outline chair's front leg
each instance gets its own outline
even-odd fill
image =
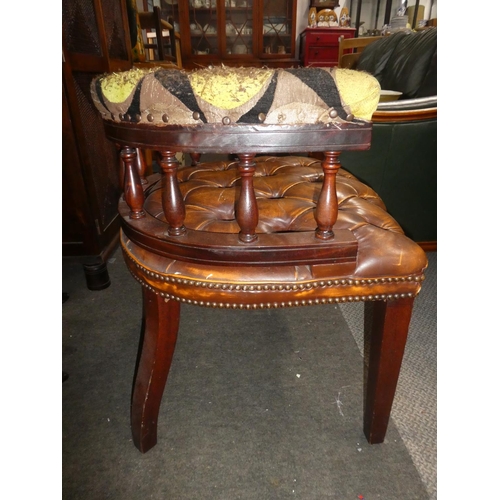
[[[388,301],[379,301],[365,304],[365,315],[369,314],[368,307],[373,306],[371,323],[364,323],[372,330],[368,333],[371,337],[368,371],[368,376],[366,386],[364,414],[364,432],[369,444],[383,443],[385,437],[402,362],[412,311],[414,297]]]
[[[180,302],[173,300],[166,300],[143,286],[144,333],[136,376],[134,383],[131,410],[131,421],[133,440],[136,447],[144,454],[157,443],[157,425],[159,410],[175,347],[179,325],[180,315]]]

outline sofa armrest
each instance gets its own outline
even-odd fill
[[[410,99],[404,99],[396,101],[379,102],[377,107],[377,111],[390,111],[413,110],[431,108],[437,108],[437,95],[432,96]]]

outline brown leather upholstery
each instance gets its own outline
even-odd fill
[[[151,286],[165,297],[207,306],[276,307],[345,301],[374,300],[417,295],[428,259],[418,245],[406,237],[397,222],[385,210],[384,203],[373,190],[340,168],[337,177],[337,194],[339,202],[339,217],[333,229],[350,229],[359,243],[357,262],[292,266],[241,266],[237,267],[201,264],[171,259],[146,252],[123,235],[125,254],[135,277],[144,284]],[[306,157],[265,157],[256,157],[254,183],[259,211],[258,233],[315,231],[314,211],[323,179],[322,162]],[[208,232],[238,233],[239,227],[235,218],[235,203],[239,196],[239,176],[236,162],[212,162],[179,169],[178,177],[186,208],[185,226],[190,229]],[[161,182],[152,180],[144,206],[145,210],[157,219],[165,222],[161,200]],[[285,291],[303,290],[301,297],[288,301]],[[241,294],[254,288],[260,294],[246,294],[244,302]]]

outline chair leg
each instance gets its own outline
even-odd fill
[[[366,387],[364,413],[364,433],[369,443],[373,444],[382,443],[385,437],[402,362],[412,311],[414,298],[405,298],[387,302],[379,301],[371,303],[373,316],[369,324],[371,337],[367,380]],[[368,312],[368,302],[365,306],[365,316]]]
[[[143,287],[144,335],[133,390],[131,410],[131,423],[133,439],[135,445],[143,454],[156,445],[157,439],[157,425],[159,410],[175,347],[179,325],[180,315],[180,302],[173,300],[165,301],[162,297]]]

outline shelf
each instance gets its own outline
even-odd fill
[[[254,35],[250,34],[232,34],[230,35],[226,33],[225,35],[227,40],[231,40],[239,38],[246,39],[252,39]],[[217,33],[206,34],[197,32],[198,33],[192,33],[190,34],[191,38],[208,38],[206,39],[213,38],[217,38]],[[290,37],[290,34],[286,36]]]
[[[226,8],[224,9],[226,13],[243,12],[251,12],[253,9],[253,7],[235,7],[231,8]],[[191,11],[200,12],[213,12],[217,10],[216,8],[209,8],[204,7],[200,8],[190,8]]]

